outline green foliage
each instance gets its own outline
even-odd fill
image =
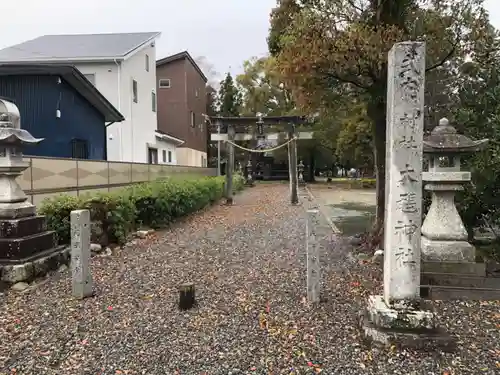
[[[350,178],[333,178],[328,184],[334,185],[336,186],[340,186],[344,188],[357,189],[374,189],[376,186],[376,180],[372,178],[362,178],[358,179]]]
[[[234,82],[233,78],[230,73],[227,73],[226,77],[220,84],[220,88],[218,94],[217,100],[218,110],[220,116],[239,116],[242,104],[242,97],[241,93],[236,86]]]
[[[70,243],[70,211],[81,209],[89,209],[91,213],[91,219],[93,223],[93,241],[106,245],[110,243],[123,244],[132,230],[138,227],[158,228],[169,224],[182,217],[199,210],[219,200],[223,195],[224,177],[206,177],[202,178],[168,178],[153,182],[134,185],[112,193],[103,193],[78,197],[63,195],[45,200],[40,207],[40,214],[45,215],[47,219],[48,228],[57,232],[58,243]],[[241,191],[244,186],[244,180],[242,176],[236,175],[233,183],[234,191]]]
[[[246,116],[254,116],[258,113],[268,116],[272,116],[289,115],[294,114],[295,105],[292,99],[290,91],[286,89],[276,68],[276,60],[272,57],[264,57],[260,58],[253,58],[244,62],[244,72],[235,78],[243,94],[242,109],[242,114]]]
[[[286,84],[293,92],[296,103],[314,112],[323,107],[339,107],[353,103],[343,98],[350,97],[366,104],[367,114],[372,131],[375,154],[374,158],[377,176],[381,181],[385,180],[385,159],[386,131],[385,127],[387,79],[387,53],[395,43],[408,40],[426,41],[427,71],[438,70],[426,78],[426,116],[436,116],[438,109],[450,107],[449,99],[454,89],[445,81],[457,75],[458,67],[491,41],[488,17],[481,0],[458,0],[454,1],[424,0],[401,0],[387,1],[365,0],[348,1],[340,0],[280,0],[271,15],[271,28],[268,42],[270,51],[276,58],[279,69]],[[377,224],[382,225],[384,210],[384,184],[379,184],[377,195]],[[340,130],[338,121],[331,121],[330,125],[338,127],[334,132],[338,134]]]

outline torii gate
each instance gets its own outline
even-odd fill
[[[287,139],[286,143],[280,146],[288,145],[288,151],[291,203],[298,204],[298,182],[297,159],[297,140],[306,139],[312,139],[314,134],[310,131],[304,132],[296,132],[296,125],[313,125],[303,116],[235,117],[226,117],[214,116],[209,118],[211,123],[217,127],[219,133],[211,133],[211,140],[226,142],[228,156],[225,191],[226,203],[230,205],[233,203],[233,193],[232,183],[234,167],[234,146],[241,147],[233,143],[239,141],[264,139],[269,140],[278,140],[282,136]],[[265,134],[264,128],[265,126],[278,125],[285,127],[286,132],[273,133]],[[235,129],[241,130],[245,130],[249,127],[254,127],[254,131],[250,133],[237,133]],[[256,150],[242,148],[250,152],[266,152],[266,150]],[[220,133],[221,129],[227,126],[227,133]],[[249,167],[252,168],[251,161]]]

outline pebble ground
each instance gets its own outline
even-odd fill
[[[96,257],[91,260],[96,290],[96,297],[78,301],[71,298],[69,271],[55,273],[24,293],[8,292],[0,298],[0,374],[64,375],[163,374],[339,374],[425,374],[429,375],[500,374],[500,307],[498,302],[436,302],[444,326],[459,339],[458,349],[454,353],[402,351],[370,348],[363,344],[357,326],[359,314],[365,306],[368,294],[380,293],[380,273],[373,266],[351,257],[345,239],[332,236],[326,223],[323,229],[323,294],[326,300],[318,306],[310,306],[305,300],[305,209],[313,204],[304,195],[298,207],[288,204],[288,185],[261,185],[236,196],[234,207],[216,206],[190,218],[172,228],[117,251],[110,257]],[[177,308],[178,286],[185,282],[195,282],[199,307],[181,313]]]

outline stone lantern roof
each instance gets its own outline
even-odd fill
[[[485,139],[476,141],[471,139],[464,135],[458,134],[455,128],[449,124],[448,119],[443,118],[439,121],[439,125],[433,129],[430,135],[424,137],[423,143],[424,149],[423,148],[424,153],[432,153],[451,154],[470,153],[481,150],[485,147],[489,140]]]
[[[20,123],[20,114],[18,108],[12,103],[4,99],[0,98],[0,144],[36,144],[44,140],[35,138],[27,131],[21,128]]]

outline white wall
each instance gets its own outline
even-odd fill
[[[121,110],[121,99],[119,93],[119,72],[121,68],[115,63],[79,63],[74,65],[84,74],[94,74],[95,84],[98,89],[106,98],[109,101],[124,115],[125,119],[123,122],[110,125],[107,129],[107,156],[108,160],[119,161],[130,161],[121,158],[123,153],[120,147],[120,131],[122,127],[126,128],[128,125],[129,119],[125,113]]]
[[[177,148],[175,145],[165,141],[157,139],[155,144],[154,145],[158,150],[158,164],[162,164],[177,165]],[[168,154],[170,150],[171,156],[171,160],[169,163]],[[163,153],[165,150],[165,161],[163,158]]]
[[[183,147],[177,149],[177,159],[178,165],[186,166],[203,167],[207,167],[207,153],[197,150],[189,148]]]
[[[149,44],[123,62],[111,63],[76,64],[77,68],[84,74],[95,74],[95,84],[99,91],[125,116],[125,121],[111,125],[107,129],[107,150],[108,160],[146,163],[148,158],[147,143],[155,144],[155,131],[157,127],[157,115],[152,109],[152,92],[156,92],[156,49]],[[137,81],[137,89],[138,99],[137,103],[133,102],[133,80]],[[149,71],[146,70],[146,55],[149,55]]]
[[[121,80],[122,113],[125,117],[130,118],[129,125],[125,128],[122,127],[122,138],[125,150],[124,155],[130,161],[147,163],[147,143],[156,143],[155,132],[157,128],[157,112],[153,112],[152,107],[152,92],[156,93],[156,48],[149,45],[147,47],[139,51],[131,57],[122,63]],[[138,98],[138,103],[133,103],[132,81],[137,80]],[[149,71],[146,71],[146,53],[149,57]]]

